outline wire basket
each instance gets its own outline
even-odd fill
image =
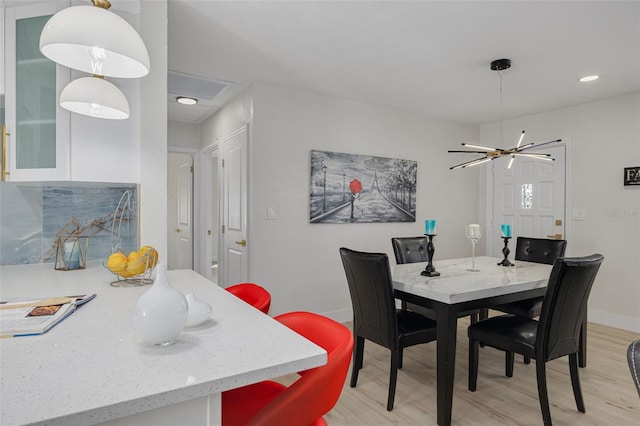
[[[126,249],[122,246],[121,239],[123,222],[129,221],[135,212],[131,204],[132,191],[126,190],[122,196],[115,210],[111,230],[111,254],[104,265],[118,278],[110,284],[119,287],[127,287],[147,285],[153,283],[152,274],[158,259],[157,251],[153,247],[147,246],[142,247],[139,251],[129,251],[128,255]]]

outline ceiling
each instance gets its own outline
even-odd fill
[[[640,91],[640,1],[586,1],[574,0],[552,1],[399,1],[268,1],[168,0],[168,57],[169,79],[168,108],[169,120],[190,123],[202,123],[224,104],[254,82],[263,83],[395,108],[455,122],[476,125],[532,114]],[[489,68],[490,61],[501,58],[511,58],[513,67],[502,72],[502,108],[500,100],[500,76]],[[139,0],[112,0],[112,9],[139,14]],[[197,90],[199,104],[191,107],[176,104],[175,96]],[[577,77],[598,73],[602,78],[592,83],[577,83]],[[0,5],[8,6],[33,2],[29,0],[0,0]]]
[[[303,1],[273,2],[169,0],[169,70],[183,74],[232,83],[213,99],[191,109],[175,103],[175,96],[169,95],[169,120],[199,123],[206,119],[219,107],[253,82],[258,82],[396,108],[460,123],[476,125],[565,107],[629,93],[640,91],[640,1],[592,1]],[[500,108],[500,76],[489,68],[490,61],[509,57],[513,62],[511,69],[502,72],[503,100]],[[577,83],[577,77],[598,73],[602,78],[592,83]]]
[[[634,92],[640,91],[640,1],[412,1],[311,1],[271,2],[169,0],[169,69],[183,74],[232,83],[215,98],[191,110],[169,98],[169,119],[197,123],[207,118],[226,101],[254,82],[259,82],[401,109],[456,122],[476,125],[555,109]],[[490,61],[509,57],[513,62],[511,69],[502,72],[502,108],[500,104],[500,76],[489,68]],[[592,83],[578,83],[577,78],[588,74],[599,74],[602,78]]]

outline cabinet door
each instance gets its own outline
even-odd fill
[[[7,151],[8,163],[10,175],[6,179],[12,181],[31,181],[68,180],[70,175],[69,164],[69,113],[58,105],[59,94],[69,81],[70,72],[68,68],[56,64],[42,55],[39,49],[40,32],[52,14],[68,5],[67,2],[53,1],[22,6],[5,8],[5,50],[6,88],[5,105],[7,131],[9,132]]]

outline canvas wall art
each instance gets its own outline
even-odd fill
[[[325,151],[312,150],[311,154],[310,181],[310,223],[343,223],[400,222],[415,222],[416,202],[417,161]]]

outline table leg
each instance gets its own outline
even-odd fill
[[[440,426],[449,426],[451,423],[454,379],[456,346],[457,328],[457,312],[448,305],[441,305],[436,309],[437,317],[437,424]]]

